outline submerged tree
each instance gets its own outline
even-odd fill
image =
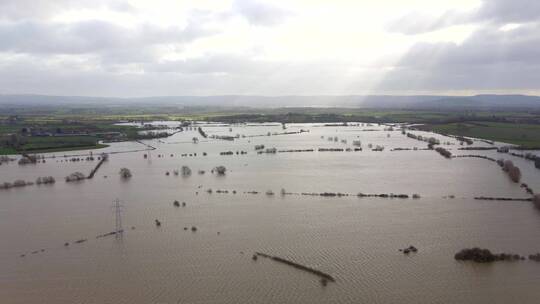
[[[533,198],[533,202],[536,207],[539,208],[540,208],[540,194],[536,194]]]
[[[517,183],[520,181],[521,177],[521,173],[519,168],[515,166],[509,169],[508,174],[512,181],[516,183]]]
[[[40,185],[41,184],[50,184],[55,183],[55,178],[52,176],[46,176],[42,177],[38,177],[36,180],[36,184]]]
[[[508,172],[513,166],[514,168],[514,165],[512,161],[510,160],[505,160],[503,163],[503,170]]]
[[[503,160],[498,160],[497,162],[508,175],[513,182],[518,183],[521,179],[521,172],[519,168],[515,166],[511,160],[507,160],[501,161]]]
[[[83,180],[87,177],[83,174],[84,173],[79,172],[74,172],[65,178],[66,182],[71,182]]]
[[[124,179],[128,179],[128,178],[132,177],[132,175],[131,171],[127,168],[121,168],[119,172],[120,176]]]
[[[225,166],[218,166],[216,167],[211,171],[218,173],[216,174],[220,175],[225,175],[226,171],[227,170]]]
[[[182,174],[182,176],[185,176],[186,177],[191,175],[192,173],[191,169],[187,166],[182,166],[181,170]]]
[[[13,187],[22,187],[32,184],[29,182],[27,182],[23,180],[15,180],[13,183]]]

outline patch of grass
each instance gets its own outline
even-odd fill
[[[473,122],[453,123],[437,125],[430,125],[423,127],[426,129],[432,130],[439,133],[479,138],[513,144],[529,148],[540,148],[540,125],[488,122]]]
[[[53,136],[49,136],[45,137],[28,137],[24,138],[24,142],[19,149],[19,151],[25,151],[29,152],[44,151],[58,150],[60,149],[65,150],[85,148],[90,147],[94,147],[98,145],[98,140],[96,137],[88,136],[63,136],[59,137]]]
[[[99,149],[103,148],[108,147],[108,145],[102,144],[95,144],[97,145],[85,146],[70,146],[72,147],[67,146],[54,148],[37,149],[35,150],[29,151],[27,152],[38,153],[61,152],[73,151],[82,150]]]
[[[0,155],[8,155],[17,154],[17,151],[15,149],[8,147],[0,147]]]

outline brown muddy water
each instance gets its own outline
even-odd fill
[[[529,261],[496,263],[485,265],[454,261],[453,255],[462,248],[478,246],[497,252],[513,252],[525,255],[540,252],[540,213],[528,202],[478,201],[475,196],[527,197],[526,193],[509,179],[495,163],[482,159],[464,158],[446,159],[434,151],[389,151],[393,148],[425,148],[427,144],[406,137],[399,131],[385,131],[383,126],[329,127],[291,124],[286,131],[310,130],[300,134],[253,137],[241,137],[283,131],[280,125],[243,125],[223,126],[202,126],[209,135],[241,135],[234,141],[203,139],[196,130],[184,131],[166,139],[145,141],[156,148],[149,159],[142,158],[147,151],[112,154],[93,179],[67,184],[63,178],[76,170],[88,174],[98,161],[64,162],[64,154],[86,155],[87,151],[46,154],[47,163],[21,166],[15,162],[0,165],[0,182],[52,175],[57,179],[54,185],[37,185],[0,191],[0,303],[368,303],[539,303],[540,263]],[[445,147],[455,154],[474,154],[510,158],[523,172],[523,181],[540,193],[540,171],[529,161],[493,151],[459,151],[460,144],[451,138],[435,136],[452,144]],[[421,199],[405,199],[279,195],[282,188],[289,192],[395,193],[420,194]],[[251,260],[255,251],[286,258],[332,275],[337,281],[322,287],[317,276],[268,259]],[[362,152],[316,152],[257,154],[253,147],[258,144],[284,149],[353,148],[352,140],[362,140]],[[115,229],[113,202],[117,197],[122,201],[123,237],[94,238]],[[140,143],[126,142],[93,152],[117,152],[145,149]],[[186,165],[193,171],[190,177],[175,176],[172,171]],[[123,181],[117,173],[123,166],[132,170],[133,178]],[[228,167],[225,177],[212,174],[210,170],[219,164]],[[419,252],[406,256],[397,249],[415,245]],[[383,152],[370,151],[368,143],[386,146]],[[219,155],[229,151],[247,151],[247,155]],[[173,207],[173,200],[186,203],[186,207]],[[215,192],[219,189],[230,190],[228,194]],[[191,143],[194,136],[201,140],[198,144]],[[161,227],[155,227],[154,219],[161,221]],[[79,239],[89,239],[79,244],[72,243]],[[196,233],[184,228],[198,227]],[[473,146],[489,146],[476,141]],[[337,142],[327,140],[337,135]],[[265,195],[271,189],[276,195]],[[198,155],[182,157],[183,153]]]

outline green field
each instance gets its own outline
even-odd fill
[[[45,152],[62,151],[80,149],[92,149],[105,146],[98,144],[98,138],[90,136],[76,136],[56,137],[29,137],[25,139],[25,143],[20,146],[19,151],[24,151],[33,153],[40,152]]]
[[[490,122],[466,122],[462,123],[453,123],[437,125],[429,125],[424,128],[440,133],[465,136],[485,139],[513,144],[521,146],[525,148],[540,148],[540,125],[526,124],[500,123]]]
[[[17,150],[14,149],[9,147],[0,147],[0,155],[8,155],[17,154]]]
[[[96,136],[76,135],[71,136],[68,134],[96,134],[110,132],[118,132],[124,135],[119,139],[130,140],[137,139],[141,136],[138,134],[139,128],[132,126],[119,126],[114,124],[119,120],[106,119],[101,115],[76,115],[67,117],[54,112],[44,115],[38,115],[32,114],[24,115],[20,115],[17,121],[7,121],[7,117],[0,121],[0,155],[21,153],[25,152],[30,153],[55,152],[88,149],[96,149],[108,146],[97,142],[110,138]],[[66,136],[31,136],[30,131],[24,132],[24,130],[32,130],[54,134],[68,135]],[[11,142],[11,137],[15,135],[18,139],[16,144]]]

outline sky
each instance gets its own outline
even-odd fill
[[[417,94],[466,95],[487,93],[540,95],[540,0],[282,0],[193,0],[189,1],[139,0],[0,0],[0,94],[33,94],[126,97],[188,95],[355,95],[380,94],[413,95]]]

